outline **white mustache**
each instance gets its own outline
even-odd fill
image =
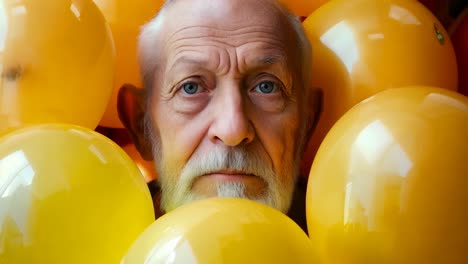
[[[221,171],[233,171],[237,173],[248,174],[260,177],[268,183],[271,178],[275,175],[272,163],[267,161],[257,154],[247,150],[244,148],[233,148],[229,149],[220,147],[216,147],[211,151],[202,155],[196,155],[191,158],[184,167],[180,176],[180,180],[184,182],[192,182],[196,178],[208,174],[215,173]]]

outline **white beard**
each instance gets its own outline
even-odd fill
[[[239,198],[247,198],[247,197],[245,193],[245,184],[242,182],[224,182],[217,184],[217,195],[218,197]]]
[[[272,165],[257,155],[242,148],[227,150],[226,148],[216,147],[210,152],[202,156],[194,154],[184,167],[180,173],[175,172],[171,173],[164,167],[164,159],[157,163],[162,167],[158,167],[159,171],[159,178],[162,188],[161,207],[164,211],[168,212],[182,205],[198,200],[204,199],[209,197],[203,195],[194,193],[191,189],[192,184],[197,177],[215,171],[231,169],[236,170],[255,175],[263,179],[266,183],[266,189],[262,192],[262,196],[253,198],[247,196],[245,183],[241,182],[218,182],[216,188],[218,197],[240,198],[244,198],[256,201],[277,209],[286,214],[290,206],[295,183],[294,168],[286,168],[282,175],[277,175],[274,171]]]

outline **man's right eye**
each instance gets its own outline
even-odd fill
[[[195,94],[198,92],[199,92],[199,85],[197,83],[193,82],[187,82],[183,84],[181,88],[183,92],[190,95]]]

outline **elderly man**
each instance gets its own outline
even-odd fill
[[[119,96],[119,115],[145,159],[155,159],[161,190],[161,210],[167,212],[192,201],[209,197],[237,197],[255,200],[287,213],[296,202],[292,203],[302,153],[318,116],[320,101],[320,91],[309,88],[309,79],[311,51],[300,22],[275,0],[175,0],[167,1],[157,16],[144,27],[139,38],[139,56],[145,89],[137,89],[129,85],[122,87]],[[299,208],[291,217],[303,227],[304,202],[303,195],[297,195]]]

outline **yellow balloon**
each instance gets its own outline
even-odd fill
[[[121,264],[146,263],[168,263],[177,264],[206,263],[228,264],[233,263],[304,263],[311,264],[316,263],[310,241],[305,233],[289,218],[275,209],[250,200],[234,198],[210,198],[190,203],[181,207],[157,219],[134,243],[123,260]]]
[[[132,84],[138,87],[142,86],[137,59],[137,41],[141,26],[150,20],[157,12],[164,2],[163,0],[135,0],[131,1],[125,0],[93,0],[103,13],[111,28],[115,43],[117,59],[115,83],[111,99],[99,125],[106,127],[119,128],[123,127],[117,112],[117,100],[118,92],[121,86],[126,83]]]
[[[468,263],[467,239],[468,233],[468,98],[451,90],[428,87],[406,87],[381,92],[357,105],[349,111],[333,126],[320,147],[310,172],[306,200],[308,231],[320,257],[321,263],[409,263]]]
[[[105,110],[111,95],[114,77],[115,53],[111,32],[102,14],[91,0],[0,0],[0,133],[25,125],[51,122],[70,123],[94,129],[98,124]]]
[[[86,128],[65,124],[43,124],[17,130],[0,138],[0,263],[45,263],[49,264],[62,263],[118,263],[134,240],[154,221],[152,201],[149,191],[143,178],[136,166],[120,147],[104,136]]]
[[[337,120],[353,106],[368,97],[387,89],[413,85],[433,86],[457,91],[457,63],[454,50],[448,34],[434,15],[419,2],[406,0],[387,0],[383,1],[359,0],[334,0],[326,3],[309,16],[303,23],[307,35],[312,44],[312,86],[322,88],[324,101],[322,114],[315,130],[308,144],[303,164],[303,173],[307,174],[316,152],[326,134]]]

